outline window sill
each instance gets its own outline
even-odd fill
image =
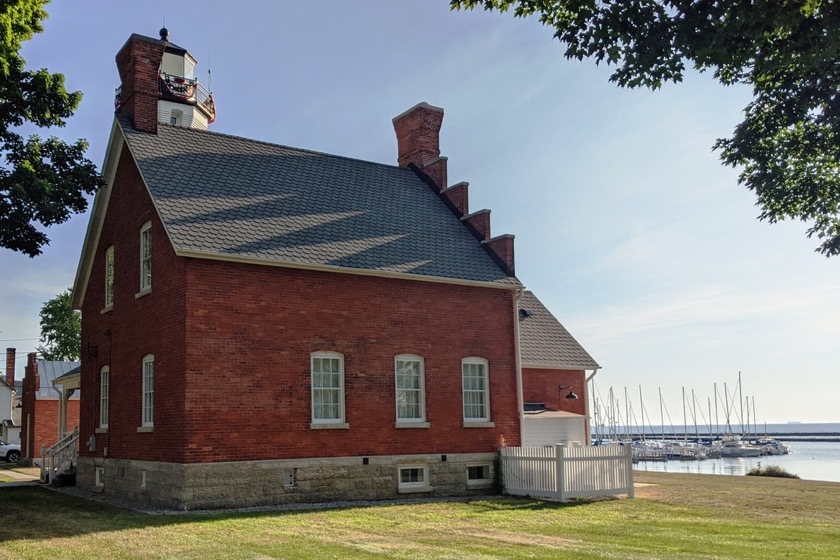
[[[430,428],[430,422],[409,422],[404,421],[404,422],[395,422],[395,428],[399,429],[424,428]]]
[[[465,428],[495,428],[495,423],[491,421],[464,421],[463,426]]]
[[[310,429],[316,430],[325,429],[349,429],[350,427],[349,423],[310,423]]]
[[[106,427],[100,427],[95,429],[95,433],[98,434],[104,434],[108,433],[108,428]]]
[[[137,428],[137,432],[140,433],[150,433],[154,432],[154,427],[152,426],[142,426]]]
[[[468,480],[466,485],[468,489],[484,489],[492,487],[492,480]]]
[[[398,488],[398,494],[419,493],[426,493],[433,492],[434,488],[430,486],[419,486],[415,487],[402,487]]]
[[[136,295],[135,293],[135,299],[138,299],[147,295],[151,293],[151,287],[139,291]]]
[[[112,311],[113,311],[113,305],[108,305],[110,306],[107,306],[100,311],[100,314],[104,314],[103,315]]]

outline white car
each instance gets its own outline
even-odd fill
[[[21,454],[20,449],[20,445],[16,444],[10,444],[0,439],[0,457],[4,458],[7,462],[12,463],[16,463],[20,460]]]

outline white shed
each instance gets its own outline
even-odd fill
[[[522,433],[522,446],[548,446],[560,443],[569,444],[574,443],[586,445],[586,424],[584,415],[563,411],[541,410],[525,411]]]

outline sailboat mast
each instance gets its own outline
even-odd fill
[[[741,377],[741,373],[739,370],[738,375],[738,392],[739,396],[740,414],[741,427],[742,431],[742,435],[744,435],[743,412],[743,401],[742,392]]]
[[[718,437],[720,436],[719,424],[718,411],[718,396],[717,385],[715,381],[714,386],[714,390],[715,412],[715,432]]]
[[[630,411],[628,391],[626,385],[624,389],[625,397],[625,425],[624,436],[627,437],[629,436],[630,428],[631,416]]]
[[[665,438],[665,428],[664,423],[663,404],[661,391],[661,387],[658,388],[659,393],[660,415],[660,416],[662,435],[663,441]]]
[[[728,396],[728,388],[725,382],[724,385],[725,408],[726,424],[726,429],[727,433],[731,432],[730,413],[730,406]]]
[[[688,442],[687,441],[687,421],[685,401],[685,389],[686,388],[682,387],[682,402],[684,417],[684,441]]]
[[[695,393],[693,389],[691,391],[692,399],[692,403],[693,417],[695,429],[695,435],[696,441],[699,441],[699,435],[697,423],[696,402]]]
[[[643,404],[642,393],[642,389],[640,384],[639,387],[640,400],[641,418],[641,438],[644,443],[645,441],[645,409]]]
[[[707,397],[707,401],[709,413],[709,421],[708,419],[709,424],[708,429],[710,442],[712,439],[712,424],[711,426],[712,418],[711,399]]]

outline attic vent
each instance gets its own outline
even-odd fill
[[[523,308],[524,309],[520,309],[519,314],[520,312],[520,318],[523,319],[530,317],[533,315],[533,311],[531,309]]]
[[[287,468],[285,469],[281,469],[280,473],[281,477],[282,484],[284,488],[290,488],[295,486],[295,468]]]

